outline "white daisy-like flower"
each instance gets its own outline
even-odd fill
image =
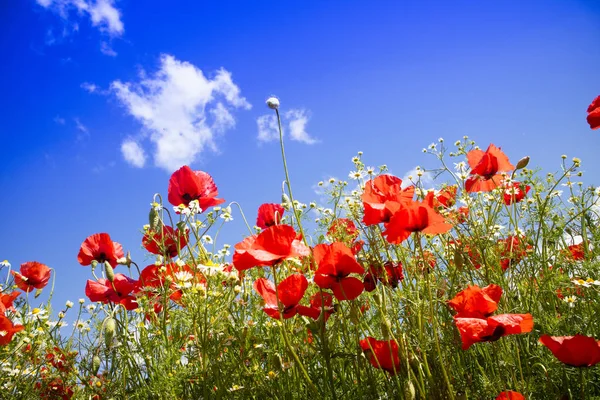
[[[563,299],[571,308],[575,307],[575,304],[577,300],[576,296],[572,295],[571,296],[567,296]]]
[[[84,330],[89,327],[89,323],[88,321],[80,320],[76,320],[74,323],[75,328],[81,331]]]
[[[367,175],[366,174],[365,171],[361,170],[362,171],[351,171],[348,176],[349,176],[350,179],[357,180],[362,178]]]
[[[29,320],[37,319],[40,320],[45,320],[48,318],[48,314],[46,310],[41,308],[36,307],[31,310],[26,316],[27,316]]]
[[[67,301],[65,305],[67,309],[68,308],[72,308],[74,304],[72,301]]]
[[[9,268],[11,267],[11,265],[8,260],[2,260],[4,261],[0,262],[0,267],[4,267]]]
[[[159,210],[160,212],[163,208],[162,204],[161,204],[157,202],[153,202],[150,204],[153,209],[158,212]]]
[[[589,287],[591,286],[591,283],[587,281],[580,278],[570,281],[574,284],[578,286]],[[592,281],[593,283],[593,280]]]
[[[204,243],[211,244],[213,243],[212,237],[208,235],[203,235],[201,239]]]

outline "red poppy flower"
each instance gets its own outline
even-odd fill
[[[303,257],[310,254],[310,250],[302,241],[298,239],[296,233],[292,227],[288,225],[275,225],[266,229],[258,235],[248,237],[234,246],[235,250],[233,257],[233,264],[238,271],[246,270],[258,266],[273,266],[288,258],[299,257]]]
[[[301,274],[293,274],[286,278],[277,285],[277,290],[272,282],[264,278],[260,278],[255,281],[253,287],[265,301],[265,306],[262,310],[269,316],[276,319],[280,319],[280,315],[277,296],[283,307],[283,318],[286,319],[293,317],[298,313],[298,304],[302,298],[308,286],[308,280]]]
[[[265,203],[260,206],[258,210],[258,214],[257,218],[256,225],[262,229],[266,229],[271,226],[279,224],[284,213],[284,208],[280,204],[270,203]]]
[[[189,239],[189,231],[182,232],[180,229],[174,229],[172,226],[162,225],[159,231],[151,230],[146,231],[142,240],[143,246],[151,253],[159,255],[167,255],[170,257],[174,257],[178,255],[180,250],[184,248],[187,244]]]
[[[371,264],[368,272],[363,280],[363,285],[366,290],[370,292],[374,290],[377,282],[380,281],[385,285],[393,288],[397,288],[399,284],[404,278],[402,264],[394,262],[388,261],[381,266]]]
[[[485,318],[489,316],[497,310],[497,304],[500,300],[502,293],[502,288],[494,283],[482,288],[476,285],[469,285],[467,288],[460,292],[452,299],[448,303],[457,313],[456,317]]]
[[[357,262],[353,253],[345,244],[339,242],[335,242],[331,244],[320,244],[316,246],[313,251],[314,260],[318,266],[314,279],[315,283],[323,289],[331,289],[335,297],[339,300],[352,300],[358,297],[362,292],[364,288],[363,283],[357,278],[347,276],[352,273],[364,274],[364,268]]]
[[[358,237],[359,233],[353,221],[347,218],[338,218],[333,221],[328,230],[327,235],[334,238],[343,239],[348,238],[352,241]]]
[[[55,368],[62,372],[66,372],[70,370],[73,363],[75,356],[79,353],[75,352],[65,352],[58,347],[54,347],[51,351],[47,351],[46,356],[46,361],[50,363]]]
[[[0,315],[0,331],[4,333],[3,335],[0,335],[0,345],[4,346],[11,342],[12,338],[14,334],[23,330],[25,328],[21,325],[14,325],[12,321],[4,315]]]
[[[170,290],[169,295],[171,300],[179,302],[183,294],[182,288],[190,288],[196,285],[206,286],[206,278],[202,273],[193,271],[191,267],[185,264],[181,266],[176,263],[170,263],[164,266],[152,264],[144,268],[141,272],[140,277],[133,292],[137,293],[145,288],[155,289],[164,287],[167,282]],[[156,291],[151,291],[153,295],[156,295]]]
[[[500,263],[503,271],[506,271],[511,265],[515,265],[525,258],[532,249],[533,247],[525,241],[525,238],[517,236],[511,235],[505,239],[498,240],[501,249],[500,252]]]
[[[574,336],[567,336],[555,337],[547,335],[541,335],[539,341],[551,351],[557,359],[566,364],[575,367],[590,367],[600,363],[600,342],[594,338],[578,334]]]
[[[425,203],[434,209],[443,208],[450,208],[456,203],[457,185],[451,185],[443,188],[438,191],[432,190],[428,192],[425,198]]]
[[[522,201],[526,196],[529,191],[530,191],[531,187],[520,182],[513,182],[503,186],[504,190],[503,199],[505,204],[508,205]]]
[[[431,252],[427,250],[424,250],[422,255],[418,254],[414,259],[417,266],[424,274],[434,269],[437,263],[435,255]]]
[[[568,253],[567,253],[571,259],[576,261],[581,260],[585,258],[583,243],[582,243],[577,244],[568,246]]]
[[[14,300],[19,296],[21,292],[17,291],[13,291],[12,293],[8,294],[0,294],[0,315],[5,315],[7,309],[8,310],[15,311],[15,309],[13,305]]]
[[[467,350],[471,345],[481,342],[495,341],[504,336],[530,332],[533,328],[533,317],[529,314],[502,314],[486,318],[469,318],[455,317],[454,320],[461,336],[463,350]]]
[[[376,368],[382,369],[388,372],[392,375],[394,375],[399,372],[400,366],[399,350],[398,343],[394,340],[377,340],[371,337],[368,337],[359,341],[361,348],[369,358],[370,363]]]
[[[108,262],[113,267],[117,267],[117,260],[124,257],[123,247],[117,242],[113,242],[108,233],[99,233],[90,236],[85,239],[81,246],[78,258],[79,263],[84,266],[90,265],[94,260],[99,263]]]
[[[46,400],[57,400],[55,399],[69,400],[73,397],[74,393],[71,386],[67,385],[59,378],[55,378],[41,382],[36,382],[35,387],[38,391],[41,399]]]
[[[587,117],[587,121],[591,129],[596,129],[600,128],[600,96],[597,96],[592,102],[589,106],[587,110],[588,115]]]
[[[410,186],[404,189],[401,188],[402,180],[392,175],[381,175],[366,182],[364,191],[361,197],[364,207],[364,212],[363,223],[368,226],[388,221],[392,214],[388,209],[389,203],[404,203],[412,200],[414,193],[414,187]]]
[[[208,208],[224,203],[225,200],[216,198],[218,194],[218,190],[212,178],[208,173],[201,171],[192,171],[189,166],[184,166],[173,173],[169,181],[168,192],[168,201],[174,206],[178,206],[182,204],[187,207],[192,200],[197,200],[200,208],[203,212]]]
[[[521,393],[513,391],[503,391],[497,396],[495,400],[525,400],[525,398]]]
[[[391,217],[385,225],[386,230],[382,233],[389,243],[396,244],[400,244],[410,236],[414,232],[419,232],[430,235],[434,235],[447,232],[452,228],[451,224],[447,223],[444,217],[434,211],[434,209],[421,202],[415,202],[411,201],[403,204],[396,203],[392,208],[393,212]]]
[[[107,279],[102,278],[97,281],[88,280],[86,285],[85,292],[86,296],[93,302],[111,303],[123,305],[127,310],[137,309],[138,305],[135,299],[131,294],[136,287],[136,283],[138,282],[120,273],[114,275],[114,279],[112,283]]]
[[[15,283],[20,289],[26,292],[29,292],[35,289],[42,289],[48,284],[51,273],[50,267],[38,262],[33,261],[21,264],[20,269],[20,273],[13,271],[11,271],[14,277]]]
[[[471,175],[465,183],[465,190],[468,192],[489,192],[502,184],[503,178],[499,172],[505,172],[513,170],[514,166],[510,163],[507,156],[499,148],[491,143],[485,152],[479,149],[472,150],[467,153],[467,159],[471,169]]]
[[[330,316],[330,315],[334,313],[335,309],[333,306],[333,298],[331,294],[326,292],[320,291],[311,296],[310,302],[310,306],[298,305],[298,314],[309,317],[317,321],[323,312],[325,323]]]

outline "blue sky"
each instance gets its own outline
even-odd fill
[[[403,176],[417,165],[434,166],[434,161],[420,150],[443,136],[450,144],[466,134],[484,147],[493,141],[515,161],[526,154],[545,171],[556,171],[562,154],[581,157],[588,184],[599,184],[600,168],[596,155],[600,137],[585,124],[585,109],[600,92],[600,3],[593,1],[428,1],[228,2],[181,1],[168,5],[161,1],[71,0],[23,0],[0,5],[1,93],[0,147],[3,154],[0,176],[2,223],[0,234],[0,260],[7,259],[15,266],[35,259],[57,270],[55,305],[82,297],[89,270],[75,261],[82,240],[92,233],[107,232],[133,254],[142,266],[150,262],[141,250],[141,231],[154,193],[166,195],[169,173],[183,162],[212,174],[223,198],[240,202],[251,221],[260,203],[279,201],[283,173],[277,141],[271,141],[265,99],[272,94],[279,96],[285,121],[288,158],[296,198],[304,202],[318,199],[314,184],[331,176],[345,179],[353,167],[350,160],[360,149],[368,165],[387,164],[396,175]],[[225,227],[222,243],[236,244],[245,232],[239,213],[234,209],[234,221]]]

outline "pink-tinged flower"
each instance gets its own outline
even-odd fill
[[[183,232],[170,226],[162,225],[160,230],[150,230],[146,231],[142,240],[142,244],[150,253],[160,255],[167,255],[172,258],[177,256],[181,250],[187,245],[189,238],[189,232],[187,229]]]
[[[293,227],[286,225],[274,225],[264,230],[258,235],[248,237],[234,246],[235,250],[233,257],[233,265],[239,271],[246,270],[258,266],[272,266],[277,264],[288,258],[303,257],[310,255],[310,249],[299,239]]]
[[[363,200],[364,212],[363,223],[368,226],[388,221],[392,214],[388,207],[394,203],[404,203],[412,200],[414,193],[414,187],[410,186],[404,189],[401,188],[402,180],[392,175],[381,175],[366,182],[364,191],[360,198]]]
[[[399,348],[398,343],[394,340],[377,340],[371,337],[368,337],[359,341],[362,350],[368,356],[369,360],[373,367],[382,369],[393,375],[399,372],[400,367]]]
[[[389,243],[396,244],[400,244],[409,237],[411,233],[420,232],[424,234],[433,235],[444,233],[449,231],[453,226],[446,222],[445,218],[436,212],[424,202],[415,202],[411,201],[403,204],[396,203],[391,209],[393,215],[385,225],[386,230],[382,233]]]
[[[592,102],[589,106],[587,110],[588,115],[587,117],[587,121],[591,129],[595,130],[600,128],[600,96],[597,96]]]
[[[265,306],[262,310],[269,316],[276,319],[280,319],[280,315],[277,296],[282,305],[283,316],[284,320],[293,317],[298,313],[299,304],[308,286],[308,280],[301,274],[293,274],[286,278],[277,285],[277,290],[272,282],[264,278],[260,278],[255,281],[253,287],[265,301]]]
[[[35,289],[43,289],[48,283],[50,278],[51,272],[50,268],[44,264],[34,261],[21,264],[19,273],[12,271],[11,272],[14,277],[15,283],[20,289],[26,292],[29,292]]]
[[[112,267],[116,267],[118,258],[124,258],[124,253],[121,244],[112,241],[109,234],[105,233],[99,233],[90,236],[84,240],[81,246],[78,257],[78,262],[84,266],[90,265],[94,261],[101,263],[108,262]]]
[[[533,328],[533,317],[529,314],[503,314],[485,318],[469,318],[455,317],[454,320],[461,336],[463,350],[467,350],[472,345],[476,343],[483,342],[495,341],[504,336],[531,332]]]
[[[196,200],[198,201],[200,209],[204,211],[209,208],[224,203],[225,200],[217,198],[218,190],[212,178],[208,173],[201,171],[192,171],[189,166],[184,166],[173,173],[169,181],[168,192],[168,201],[174,206],[178,206],[182,204],[187,207],[191,201]]]
[[[514,166],[510,163],[508,158],[499,148],[491,143],[485,152],[479,149],[472,150],[467,153],[467,159],[471,169],[470,176],[465,183],[465,190],[468,192],[489,192],[501,185],[504,180],[500,172],[507,172],[513,170]]]
[[[11,342],[12,338],[14,334],[23,330],[25,328],[21,325],[14,325],[12,321],[4,315],[0,315],[0,332],[4,333],[0,337],[0,345],[4,346]]]
[[[128,277],[120,273],[114,275],[114,280],[112,283],[107,279],[102,278],[97,281],[88,280],[86,285],[85,292],[86,296],[93,302],[97,302],[119,304],[123,305],[128,310],[132,310],[138,307],[135,297],[131,295],[136,287],[137,281]]]
[[[565,364],[575,367],[590,367],[600,363],[600,342],[594,338],[578,334],[574,336],[565,336],[555,337],[547,335],[542,335],[539,340],[544,345],[553,353],[556,358]]]
[[[265,203],[260,206],[258,210],[258,214],[257,218],[256,225],[262,229],[266,229],[271,226],[279,224],[284,213],[284,208],[280,204],[270,203]]]
[[[358,297],[362,292],[364,288],[362,281],[354,277],[348,277],[353,273],[364,275],[364,269],[356,260],[352,250],[342,243],[338,242],[330,244],[320,244],[316,246],[313,251],[314,260],[318,267],[315,273],[314,282],[323,289],[331,289],[335,297],[339,300],[352,300]]]
[[[504,192],[503,196],[503,200],[506,205],[511,205],[511,204],[520,202],[524,199],[531,188],[530,186],[519,182],[512,182],[503,186]]]

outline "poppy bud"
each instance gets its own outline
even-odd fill
[[[416,398],[416,392],[414,386],[411,381],[408,381],[408,383],[404,388],[404,394],[405,394],[404,398],[406,399],[410,399],[412,400]]]
[[[108,261],[107,261],[104,263],[106,276],[109,281],[112,282],[114,281],[114,271],[112,267]]]
[[[104,327],[104,337],[106,346],[109,348],[116,331],[116,321],[112,318],[109,317],[105,322]]]
[[[160,229],[162,224],[160,218],[158,211],[153,207],[152,207],[149,214],[149,220],[150,230],[156,231],[156,230]]]
[[[273,96],[269,98],[268,98],[266,102],[267,106],[271,109],[276,110],[278,109],[280,104],[279,99]]]
[[[385,317],[381,324],[382,335],[385,340],[388,340],[389,336],[390,338],[391,330],[391,325],[390,321],[386,318]]]
[[[525,156],[519,160],[515,168],[515,170],[519,170],[525,168],[528,164],[530,160],[530,158],[529,156]]]
[[[291,209],[292,205],[290,200],[287,194],[283,193],[282,196],[282,205],[286,211],[289,211]]]
[[[463,257],[461,252],[457,249],[454,252],[454,263],[456,268],[460,270],[462,269],[463,265]]]
[[[98,261],[94,259],[94,260],[91,261],[91,264],[92,270],[96,268],[95,267],[98,265]]]
[[[34,298],[37,298],[40,294],[41,296],[42,290],[43,289],[37,289],[35,292]]]
[[[100,357],[97,355],[95,355],[92,360],[92,373],[93,375],[97,375],[98,372],[100,367],[101,361]]]

